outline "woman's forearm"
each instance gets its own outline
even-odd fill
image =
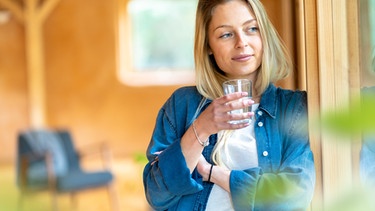
[[[230,193],[230,187],[229,182],[230,174],[230,170],[227,169],[219,166],[213,166],[211,173],[210,181],[218,185],[229,193]]]
[[[205,133],[201,128],[199,125],[199,121],[197,120],[196,119],[195,126],[195,130],[197,131],[194,131],[193,126],[194,122],[185,133],[181,140],[181,146],[182,152],[185,158],[187,165],[191,173],[196,167],[198,162],[204,148],[200,142],[198,141],[204,142],[208,141],[208,138],[210,134]],[[198,140],[199,137],[199,141]]]

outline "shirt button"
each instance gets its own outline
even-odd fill
[[[268,156],[268,152],[267,151],[263,151],[263,153],[262,153],[264,157],[267,157]]]
[[[257,112],[259,116],[262,116],[263,112],[261,111],[259,111]]]
[[[263,122],[258,122],[258,126],[261,127],[263,126]]]

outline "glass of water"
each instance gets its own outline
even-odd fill
[[[250,80],[244,79],[232,79],[234,80],[230,80],[226,81],[222,84],[224,93],[225,95],[237,92],[247,92],[249,96],[239,99],[239,101],[245,100],[252,97],[252,83]],[[251,107],[245,107],[245,108],[230,111],[234,114],[239,114],[249,112],[251,109]],[[230,121],[229,123],[233,124],[246,123],[250,122],[251,121],[250,117],[249,119],[237,120]]]

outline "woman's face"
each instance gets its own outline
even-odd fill
[[[262,42],[257,22],[248,5],[242,1],[234,0],[217,6],[213,12],[211,21],[208,28],[208,38],[210,50],[214,57],[217,64],[221,70],[225,72],[226,76],[230,78],[246,78],[255,81],[256,73],[262,62],[263,49]]]

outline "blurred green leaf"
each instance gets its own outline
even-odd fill
[[[293,181],[282,176],[277,176],[269,173],[266,177],[259,181],[258,186],[261,186],[262,188],[257,190],[256,195],[255,195],[257,203],[273,205],[283,203],[283,200],[285,200],[285,196],[298,196],[302,194],[305,190],[298,185],[298,181]],[[241,201],[247,202],[253,197],[252,193],[244,194]]]
[[[367,94],[363,96],[361,101],[353,101],[348,108],[344,109],[331,111],[324,113],[321,119],[321,127],[324,132],[329,132],[338,135],[351,136],[355,136],[365,134],[375,134],[375,96]]]
[[[352,190],[345,192],[341,195],[335,200],[329,204],[325,210],[328,211],[365,211],[374,210],[375,205],[374,196],[375,196],[373,190],[369,190],[362,188],[353,188]]]
[[[148,160],[145,154],[145,153],[136,152],[135,154],[134,152],[133,158],[136,163],[143,165],[147,164]]]

